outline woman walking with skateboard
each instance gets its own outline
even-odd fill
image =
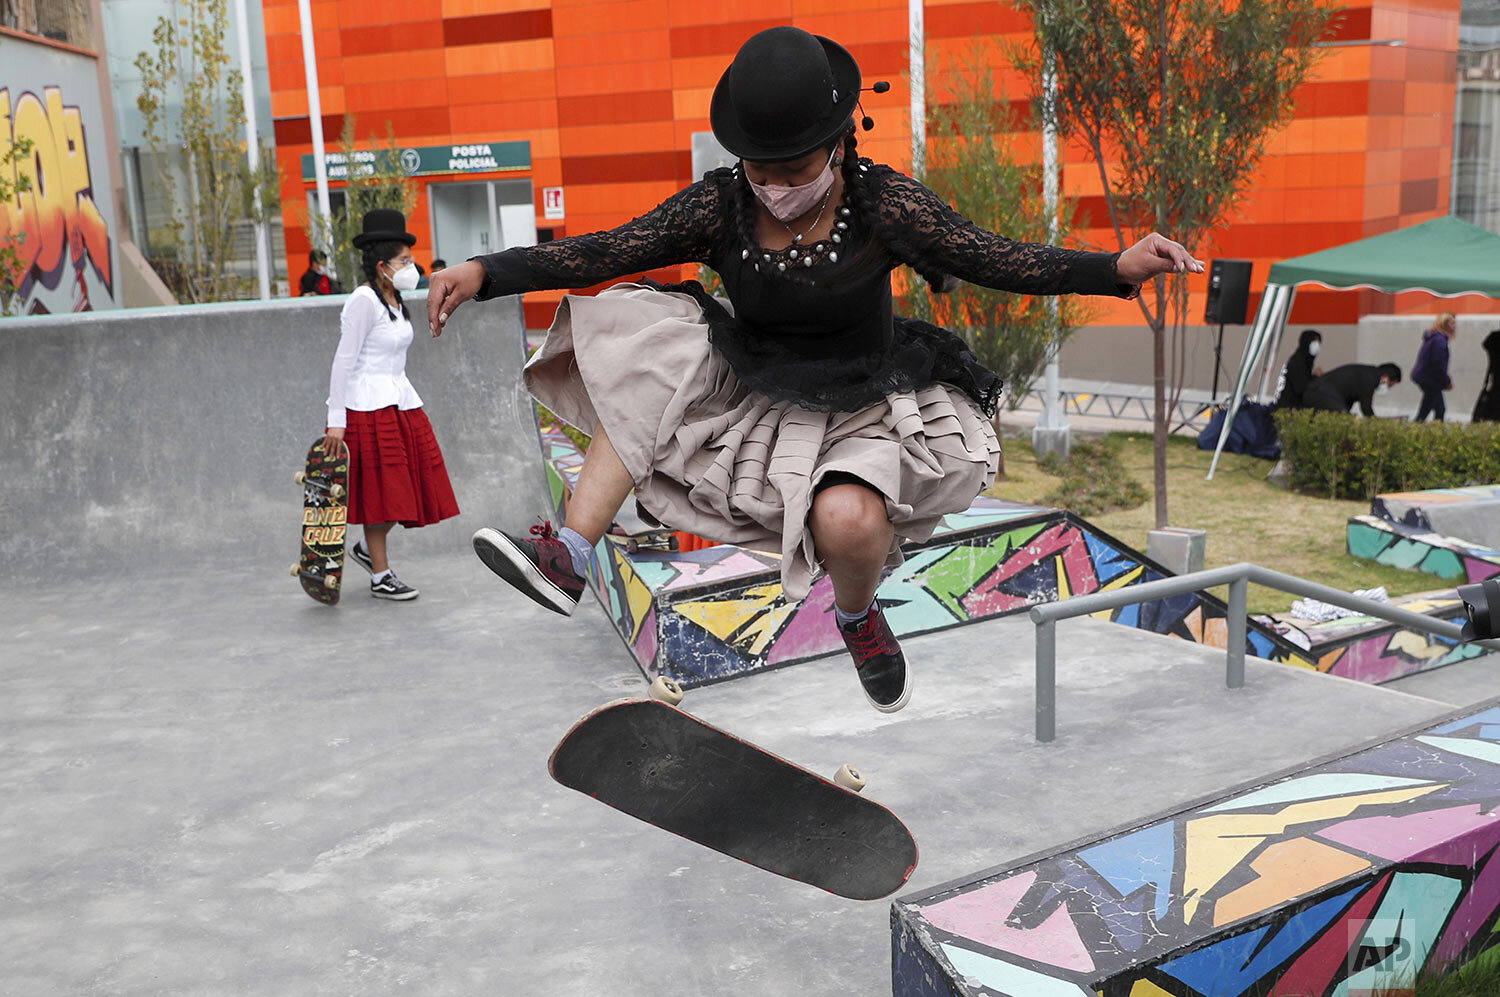
[[[454,516],[459,512],[440,449],[420,399],[405,373],[406,352],[414,336],[409,313],[399,294],[415,288],[419,275],[410,250],[417,238],[405,231],[405,217],[399,210],[378,209],[367,212],[353,246],[361,251],[365,280],[349,297],[342,311],[340,338],[331,368],[324,450],[334,454],[347,444],[350,458],[348,523],[365,525],[362,540],[350,548],[351,557],[372,573],[371,594],[376,598],[404,601],[418,597],[418,590],[402,582],[390,568],[386,541],[395,522],[412,529]]]
[[[672,264],[708,263],[722,278],[729,302],[709,297],[699,285],[618,285],[594,297],[565,297],[545,343],[526,366],[526,385],[548,408],[593,437],[561,532],[544,522],[525,538],[486,528],[475,533],[474,548],[485,564],[539,603],[568,615],[581,595],[593,548],[632,489],[643,509],[665,524],[713,539],[779,552],[786,598],[801,599],[821,572],[832,577],[836,621],[871,705],[887,713],[904,707],[912,690],[908,663],[874,596],[884,566],[901,563],[900,543],[927,539],[945,514],[965,509],[994,479],[1000,446],[990,422],[1002,386],[952,332],[893,314],[890,271],[905,262],[936,288],[952,277],[1016,292],[1133,295],[1141,282],[1158,273],[1202,269],[1180,245],[1153,234],[1121,254],[1088,253],[1014,242],[976,227],[913,178],[859,156],[853,120],[861,89],[860,69],[842,45],[793,27],[776,27],[749,38],[722,76],[711,101],[711,124],[720,143],[740,159],[734,167],[717,170],[621,228],[493,254],[433,275],[428,318],[434,336],[462,302],[547,288],[580,287]]]

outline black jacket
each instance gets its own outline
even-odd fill
[[[1364,416],[1370,417],[1374,415],[1372,405],[1373,395],[1381,380],[1381,374],[1378,366],[1366,364],[1349,364],[1334,369],[1320,377],[1312,380],[1304,394],[1305,407],[1331,411],[1348,412],[1352,405],[1358,403]]]

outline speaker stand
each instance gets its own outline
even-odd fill
[[[1210,403],[1217,404],[1218,398],[1218,388],[1220,371],[1222,366],[1222,357],[1224,330],[1224,323],[1220,322],[1215,347],[1215,363]]]

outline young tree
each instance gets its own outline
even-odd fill
[[[145,119],[146,137],[158,163],[157,180],[167,206],[167,245],[151,247],[153,257],[175,256],[175,265],[163,262],[164,276],[179,298],[195,302],[226,300],[247,295],[252,281],[231,269],[243,222],[269,223],[279,209],[279,181],[274,158],[265,147],[261,149],[259,170],[251,172],[245,153],[241,75],[227,50],[228,26],[227,0],[181,0],[178,15],[160,17],[153,33],[154,50],[139,53],[134,63],[142,75],[142,91],[136,102]],[[257,213],[255,191],[261,192]]]
[[[364,213],[377,208],[395,209],[410,217],[417,202],[416,186],[401,164],[400,148],[388,121],[385,139],[379,146],[372,132],[367,148],[361,149],[356,142],[356,123],[353,115],[345,115],[338,146],[347,173],[342,210],[335,209],[330,219],[314,213],[309,218],[309,230],[315,244],[325,247],[346,289],[351,289],[363,280],[360,264],[361,254],[353,248],[353,238],[361,232]]]
[[[1016,0],[1033,18],[1036,45],[1018,60],[1035,82],[1037,104],[1047,114],[1043,80],[1051,73],[1056,85],[1052,110],[1059,133],[1083,141],[1097,163],[1115,239],[1122,250],[1147,231],[1158,231],[1196,254],[1244,192],[1271,133],[1292,120],[1292,92],[1305,80],[1315,59],[1313,47],[1336,12],[1316,0]],[[1157,527],[1167,525],[1166,442],[1168,427],[1166,340],[1169,319],[1179,339],[1187,321],[1185,276],[1157,277],[1139,305],[1153,334],[1155,414],[1155,510]]]
[[[26,276],[20,245],[27,235],[12,220],[19,209],[19,196],[31,190],[31,176],[17,170],[17,165],[30,155],[33,143],[30,139],[12,137],[0,150],[0,316],[15,314],[21,310],[21,288]]]
[[[935,141],[917,177],[977,225],[1019,241],[1065,243],[1075,228],[1076,202],[1061,202],[1056,219],[1049,216],[1038,167],[1018,162],[1011,149],[1017,135],[1024,135],[1027,127],[1002,94],[997,95],[993,76],[978,50],[942,69],[941,74],[951,81],[949,104],[928,104],[928,134]],[[950,328],[962,336],[978,358],[1006,382],[1006,407],[1013,411],[1022,403],[1052,352],[1087,319],[1086,300],[1075,296],[1047,298],[1015,294],[961,282],[947,294],[931,294],[924,282],[908,273],[908,293],[901,299],[901,313]]]

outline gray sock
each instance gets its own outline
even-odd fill
[[[837,623],[841,629],[849,626],[866,618],[871,608],[876,604],[873,599],[871,604],[863,610],[853,613],[846,612],[835,601],[834,610]]]
[[[563,527],[558,533],[558,538],[568,547],[572,560],[575,573],[586,579],[590,574],[595,554],[594,548],[585,537],[568,527]]]

